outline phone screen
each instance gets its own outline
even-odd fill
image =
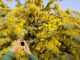
[[[21,42],[21,46],[24,46],[24,42]]]

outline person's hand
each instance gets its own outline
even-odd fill
[[[31,52],[27,43],[24,41],[25,46],[23,48],[26,53],[26,54],[30,55],[31,53]]]
[[[11,51],[15,53],[16,52],[17,52],[20,45],[20,40],[15,40],[17,41],[14,41],[12,46]]]

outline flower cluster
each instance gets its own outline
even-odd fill
[[[19,6],[12,10],[10,8],[6,7],[8,8],[3,7],[0,5],[1,14],[0,15],[0,43],[1,41],[0,46],[0,56],[3,56],[7,51],[11,48],[10,44],[14,42],[13,41],[17,39],[21,39],[26,41],[29,42],[31,50],[36,56],[38,56],[39,59],[44,60],[55,60],[59,57],[63,59],[63,60],[69,58],[67,55],[72,56],[72,58],[75,58],[75,60],[80,60],[80,30],[80,18],[74,17],[72,14],[74,13],[69,9],[65,11],[60,11],[60,8],[58,4],[55,4],[54,9],[53,8],[52,6],[53,11],[54,10],[55,14],[51,14],[50,11],[49,13],[47,7],[39,7],[42,6],[42,0],[29,0],[30,2],[25,3],[24,5],[20,6]],[[24,51],[20,50],[16,55],[17,60],[28,60],[28,59],[27,55],[26,57]],[[49,5],[50,3],[54,3],[55,0],[50,0],[48,4]],[[26,5],[25,7],[25,4],[27,4]],[[65,58],[62,57],[64,56]],[[13,0],[9,0],[11,1]],[[9,9],[9,11],[7,10]],[[4,13],[3,11],[4,9]],[[3,16],[4,15],[6,16]]]

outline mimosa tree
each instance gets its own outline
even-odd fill
[[[45,7],[43,4],[43,0],[25,0],[25,3],[23,4],[21,4],[19,0],[15,0],[17,3],[15,8],[13,9],[12,9],[5,4],[2,0],[0,0],[0,58],[1,60],[3,56],[10,50],[11,46],[15,40],[19,39],[24,40],[28,43],[32,52],[33,53],[41,60],[58,60],[56,59],[69,60],[73,59],[76,60],[80,60],[80,15],[78,12],[75,16],[75,13],[69,9],[65,10],[67,11],[61,10],[60,9],[60,8],[58,4],[55,4],[53,3],[57,1],[55,0],[49,0],[49,1]],[[17,56],[15,58],[18,60],[28,60],[28,56],[26,56],[23,50],[19,50],[18,53],[14,54]],[[7,0],[11,2],[14,0]],[[50,12],[54,11],[53,14]],[[15,59],[13,58],[12,58],[13,60]]]

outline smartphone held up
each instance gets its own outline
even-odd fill
[[[24,41],[21,41],[21,46],[25,46],[25,45]]]

